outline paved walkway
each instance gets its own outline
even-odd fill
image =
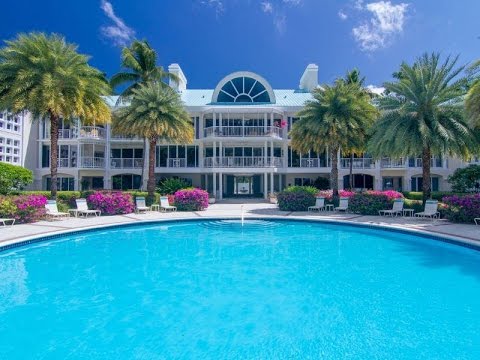
[[[42,221],[32,224],[24,224],[11,227],[0,227],[0,246],[16,242],[21,239],[75,230],[87,229],[100,226],[106,226],[114,224],[173,219],[206,218],[225,217],[240,218],[243,210],[245,218],[253,217],[272,218],[306,219],[336,221],[350,223],[365,223],[374,225],[428,232],[433,234],[456,237],[468,243],[480,245],[480,226],[450,223],[444,220],[431,221],[411,218],[395,217],[363,216],[359,215],[328,212],[317,213],[297,212],[285,212],[279,211],[276,205],[256,200],[241,204],[240,201],[219,203],[211,205],[206,211],[168,213],[150,212],[143,214],[135,214],[82,218],[72,218],[64,220],[50,221]]]

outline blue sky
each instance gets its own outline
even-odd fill
[[[368,84],[379,85],[389,79],[402,60],[410,61],[425,51],[439,51],[445,54],[460,54],[462,64],[480,58],[480,29],[478,25],[480,0],[395,0],[387,1],[365,0],[131,0],[38,1],[15,0],[3,2],[0,26],[0,40],[11,39],[19,32],[44,31],[64,34],[68,41],[78,44],[81,52],[92,55],[91,63],[110,75],[119,69],[120,46],[134,38],[147,39],[158,52],[160,63],[165,66],[178,61],[187,76],[189,88],[213,88],[221,78],[233,71],[248,70],[256,72],[265,77],[274,88],[296,88],[307,63],[316,63],[319,67],[320,83],[329,83],[352,67],[358,67],[366,77]]]

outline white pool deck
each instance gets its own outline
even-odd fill
[[[240,218],[242,213],[242,205],[245,219],[252,218],[267,218],[300,219],[332,221],[343,223],[349,223],[366,224],[433,234],[456,239],[463,242],[480,246],[480,226],[464,224],[454,224],[444,220],[431,221],[407,217],[385,217],[327,212],[314,213],[302,212],[287,212],[279,211],[276,205],[257,200],[251,201],[227,201],[211,205],[206,211],[188,212],[162,213],[154,211],[140,214],[134,214],[81,218],[68,218],[64,220],[42,221],[31,224],[22,224],[11,227],[0,227],[0,247],[25,240],[41,236],[50,235],[118,224],[127,224],[160,220],[212,218]]]

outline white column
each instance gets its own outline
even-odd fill
[[[219,113],[219,131],[222,132],[222,126],[223,128],[222,121],[222,113]]]
[[[216,167],[217,161],[217,155],[216,150],[217,144],[215,140],[213,143],[213,167]]]
[[[274,191],[274,173],[272,173],[274,172],[270,173],[270,192],[273,193]]]
[[[144,166],[142,169],[142,190],[144,190],[147,188],[148,178],[148,168],[149,164],[148,163],[149,145],[149,141],[145,142],[144,156],[145,160],[144,162]],[[166,149],[168,149],[167,154],[168,154],[167,159],[167,167],[169,164],[169,154],[170,152],[168,148]]]
[[[219,166],[223,167],[223,145],[221,140],[219,143]]]
[[[265,141],[264,144],[264,166],[267,166],[267,141]]]
[[[111,189],[111,178],[110,174],[111,160],[111,146],[110,142],[111,136],[111,127],[110,125],[106,125],[105,130],[106,134],[105,151],[105,167],[104,184],[104,188],[107,189]]]
[[[222,200],[223,198],[223,173],[219,173],[219,199]]]
[[[215,197],[216,199],[217,197],[217,180],[216,182],[217,173],[213,173],[213,193]]]
[[[213,112],[213,136],[216,136],[216,114],[217,113]]]
[[[278,174],[279,176],[279,191],[282,191],[283,189],[283,174]]]
[[[265,171],[264,176],[264,180],[263,178],[264,186],[264,199],[267,199],[268,195],[268,175]]]
[[[203,113],[200,115],[199,122],[199,138],[204,138],[205,136],[204,118],[204,114]]]
[[[271,160],[271,166],[274,166],[274,144],[272,140],[270,144],[271,152],[271,156],[270,154]]]
[[[268,115],[266,111],[264,114],[264,134],[267,134],[267,125]]]
[[[202,141],[200,144],[199,142],[197,153],[198,151],[198,162],[197,166],[200,168],[203,168],[205,164],[204,163],[204,144]]]

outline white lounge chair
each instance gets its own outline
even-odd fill
[[[101,210],[92,210],[88,208],[88,205],[86,199],[75,199],[76,203],[77,209],[73,209],[69,210],[76,213],[76,216],[81,215],[79,216],[83,215],[85,218],[89,215],[100,216],[101,214]]]
[[[402,199],[395,199],[393,204],[393,208],[389,210],[379,210],[379,214],[380,216],[384,216],[389,215],[393,217],[395,214],[395,216],[400,215],[403,213],[404,200]]]
[[[4,227],[9,226],[13,226],[15,223],[15,219],[4,218],[0,218],[0,222],[3,226]],[[8,224],[9,223],[11,224]]]
[[[135,208],[136,213],[151,211],[151,207],[146,206],[146,204],[145,197],[136,197],[135,201],[136,203],[136,210]]]
[[[341,197],[339,202],[339,206],[334,208],[335,211],[342,211],[347,212],[348,210],[348,198],[346,197]]]
[[[170,211],[174,212],[177,211],[177,207],[170,205],[169,202],[168,197],[164,196],[162,197],[160,197],[160,210],[164,212]]]
[[[474,221],[476,225],[480,225],[480,218],[475,218]]]
[[[69,215],[71,214],[64,212],[59,212],[58,209],[57,202],[54,200],[48,200],[46,205],[45,203],[46,215],[47,219],[59,219],[67,217],[71,216]]]
[[[440,217],[440,213],[438,211],[438,201],[436,200],[427,200],[425,204],[425,207],[423,212],[415,213],[415,217],[426,218],[435,219]]]
[[[308,207],[308,211],[322,211],[326,209],[325,204],[325,198],[323,197],[316,197],[316,202],[314,206],[312,206]]]

